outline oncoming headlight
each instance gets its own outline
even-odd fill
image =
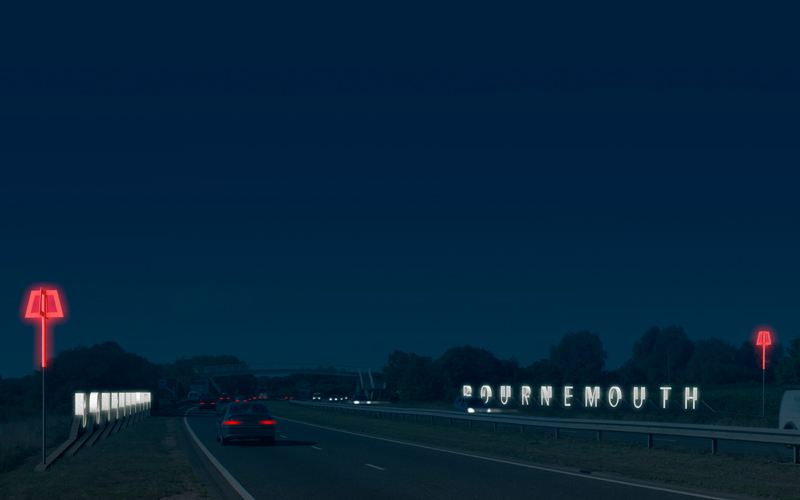
[[[468,408],[467,412],[468,411],[470,413],[474,413],[475,410],[472,408]]]

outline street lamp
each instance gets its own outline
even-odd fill
[[[46,336],[47,320],[54,318],[63,318],[64,315],[59,296],[58,290],[41,287],[38,290],[31,290],[24,316],[27,319],[41,319],[41,360],[42,382],[42,464],[46,466],[46,417],[45,394],[45,373],[47,352],[46,347]]]
[[[765,354],[766,346],[771,345],[770,331],[759,331],[757,341],[757,345],[762,347],[762,416],[765,416]]]

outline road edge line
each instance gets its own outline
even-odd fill
[[[185,413],[183,418],[184,424],[197,445],[203,451],[206,456],[222,475],[244,500],[256,500],[222,465],[207,449],[197,437],[191,428],[186,417],[187,410]]]
[[[517,466],[538,470],[605,482],[618,484],[682,495],[711,500],[730,500],[736,497],[720,497],[668,488],[660,487],[614,479],[594,476],[581,473],[577,473],[505,460],[449,450],[374,436],[309,423],[283,417],[275,417],[277,418],[300,424],[316,427],[324,429],[358,436],[436,451],[458,455]]]

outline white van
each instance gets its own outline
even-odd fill
[[[190,400],[198,400],[200,399],[200,395],[198,392],[194,391],[190,391],[188,394],[187,399]]]
[[[780,408],[779,429],[800,429],[800,386],[790,386],[784,393]]]

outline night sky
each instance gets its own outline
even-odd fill
[[[40,281],[60,284],[70,305],[70,319],[55,328],[55,350],[111,341],[156,363],[170,362],[183,356],[229,354],[251,363],[313,363],[380,368],[395,348],[436,358],[452,347],[467,344],[488,349],[500,358],[516,357],[523,366],[544,358],[565,333],[587,330],[598,333],[608,354],[607,368],[617,368],[630,357],[632,345],[651,326],[682,325],[692,340],[720,337],[739,346],[758,324],[770,324],[783,342],[800,334],[798,159],[800,70],[782,67],[513,66],[328,67],[248,66],[240,62],[199,67],[73,67],[56,65],[2,70],[0,128],[0,336],[0,376],[30,375],[34,368],[34,328],[18,319],[25,287]]]

